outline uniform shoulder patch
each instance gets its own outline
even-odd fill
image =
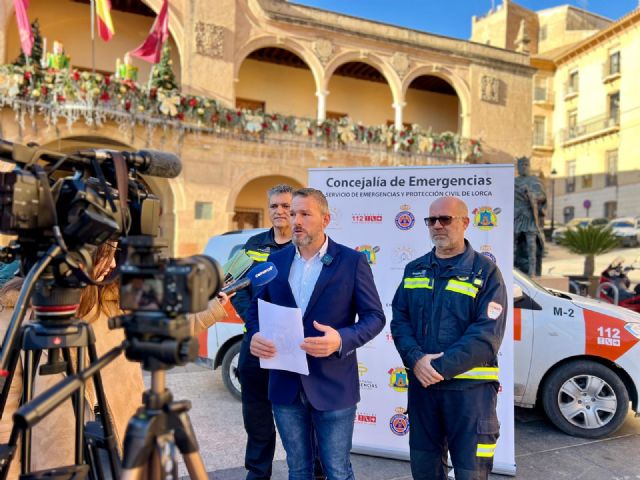
[[[499,303],[491,301],[488,305],[487,309],[487,313],[488,317],[494,320],[496,320],[501,314],[503,310],[503,308]]]

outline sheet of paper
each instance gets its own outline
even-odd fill
[[[260,368],[284,370],[305,375],[309,375],[306,353],[299,347],[303,343],[304,333],[302,319],[302,313],[300,309],[280,306],[258,299],[258,308],[260,332],[264,337],[274,342],[277,350],[276,356],[271,359],[260,359]]]

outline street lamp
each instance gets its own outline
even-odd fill
[[[555,218],[555,178],[558,172],[555,168],[550,171],[552,183],[552,189],[551,196],[552,194],[551,203],[551,231],[553,232],[554,228]]]

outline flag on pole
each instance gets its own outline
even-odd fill
[[[112,38],[115,32],[111,16],[111,4],[110,0],[95,0],[96,4],[96,12],[98,27],[98,31],[101,38],[106,42]]]
[[[169,36],[168,23],[169,18],[168,13],[168,0],[163,0],[162,6],[148,36],[142,44],[137,48],[129,53],[130,54],[153,64],[157,64],[161,59],[162,46]]]
[[[34,40],[32,30],[27,16],[28,0],[14,0],[14,4],[22,52],[24,53],[25,57],[31,56]]]

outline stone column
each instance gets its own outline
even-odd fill
[[[326,101],[329,91],[323,90],[325,91],[316,91],[316,95],[318,99],[317,110],[317,116],[318,122],[323,122],[326,118]]]
[[[393,103],[392,106],[394,108],[395,112],[394,127],[395,125],[396,130],[400,131],[404,128],[403,119],[403,110],[406,105],[406,102]]]

